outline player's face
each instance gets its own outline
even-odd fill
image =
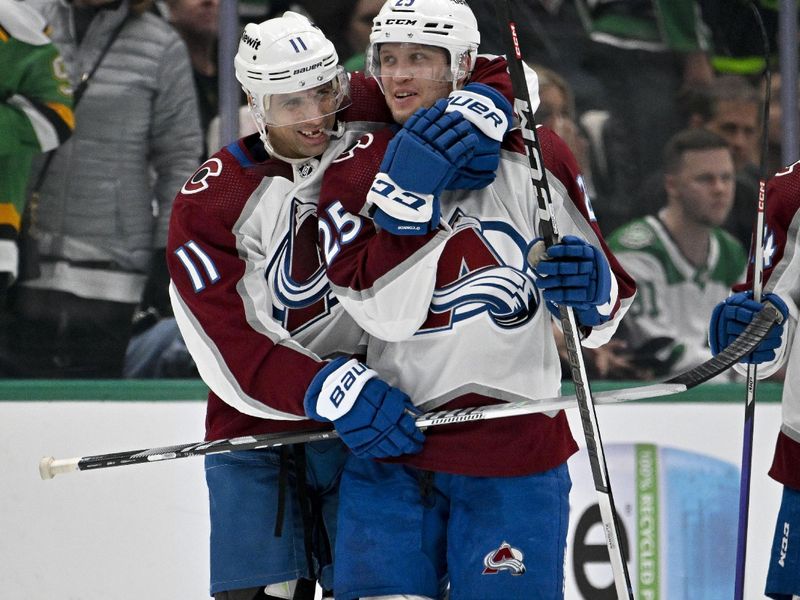
[[[270,97],[267,115],[269,138],[271,144],[278,153],[289,158],[301,158],[317,156],[323,152],[327,147],[335,121],[335,113],[339,105],[340,100],[331,84],[325,84],[312,89],[294,93],[276,94]]]
[[[418,108],[429,108],[439,99],[447,96],[453,89],[448,53],[444,49],[432,46],[415,44],[386,43],[381,45],[379,52],[380,70],[380,78],[387,103],[396,122],[403,124]]]
[[[757,153],[756,141],[759,123],[759,108],[757,103],[728,100],[724,100],[717,103],[715,114],[706,125],[708,129],[724,138],[731,148],[736,169],[738,170],[757,161]]]
[[[730,153],[726,148],[690,151],[684,154],[681,167],[676,173],[666,177],[666,186],[669,198],[677,203],[688,218],[697,224],[709,227],[720,226],[726,219],[733,205],[735,185],[734,165]]]

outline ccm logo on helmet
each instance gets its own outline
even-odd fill
[[[320,61],[316,63],[305,67],[293,70],[293,75],[295,75],[316,69],[322,66],[324,61]]]
[[[417,20],[409,19],[399,19],[389,18],[385,20],[385,25],[416,25]]]
[[[259,49],[261,42],[262,41],[252,38],[245,33],[244,32],[242,39],[243,42],[257,50]]]

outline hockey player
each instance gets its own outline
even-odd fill
[[[800,597],[800,349],[800,336],[796,335],[800,297],[800,276],[798,272],[800,241],[798,226],[800,219],[800,161],[775,175],[768,183],[765,219],[764,284],[762,300],[771,302],[781,311],[785,322],[774,326],[752,354],[748,355],[742,362],[760,365],[757,374],[759,378],[766,378],[776,373],[782,366],[786,368],[782,400],[782,422],[769,475],[783,485],[783,495],[777,519],[767,578],[765,595],[776,600],[792,600]],[[738,291],[716,306],[711,316],[709,339],[713,354],[717,354],[730,344],[763,306],[754,301],[751,291],[740,291],[752,288],[753,266],[751,262],[746,283],[735,287]],[[737,364],[737,369],[744,373],[746,368]]]
[[[46,23],[43,17],[28,5],[10,0],[0,0],[0,72],[4,73],[0,81],[0,148],[0,296],[17,277],[19,254],[17,244],[26,198],[26,187],[33,157],[42,152],[53,150],[70,136],[74,127],[74,117],[72,109],[72,92],[60,54],[46,34]]]
[[[332,44],[302,16],[288,12],[282,17],[245,27],[235,61],[236,75],[246,92],[259,133],[236,141],[209,158],[184,185],[175,201],[171,217],[168,256],[172,283],[170,291],[178,325],[202,377],[210,389],[206,423],[208,440],[270,432],[284,432],[312,426],[304,413],[303,398],[310,381],[326,380],[334,390],[340,382],[338,365],[331,368],[326,359],[343,357],[361,373],[375,374],[350,356],[364,351],[362,332],[330,291],[317,243],[316,207],[322,171],[366,130],[392,119],[376,83],[354,73],[348,85]],[[211,593],[219,600],[245,600],[271,598],[313,598],[312,578],[319,577],[323,588],[330,590],[332,583],[327,536],[334,535],[338,480],[345,453],[343,445],[333,440],[281,452],[264,450],[212,455],[205,458],[211,517]],[[382,457],[420,450],[423,437],[412,422],[413,407],[405,394],[373,377],[348,404],[317,409],[332,420],[343,442],[358,456]],[[510,94],[505,62],[500,59],[479,62],[480,76]],[[344,228],[348,224],[343,213],[332,217]],[[285,486],[286,475],[292,477],[298,492]],[[480,161],[492,160],[484,151]]]
[[[631,221],[609,236],[609,245],[625,269],[636,280],[638,293],[617,337],[625,340],[633,363],[656,378],[664,378],[683,371],[709,359],[707,318],[717,301],[733,285],[744,278],[747,253],[738,241],[721,228],[733,206],[735,174],[731,151],[723,138],[703,129],[687,129],[670,138],[665,150],[663,186],[666,192],[666,204],[655,214]]]
[[[512,123],[511,106],[498,94],[469,78],[480,37],[473,14],[464,2],[449,0],[390,1],[375,19],[367,59],[368,71],[380,83],[397,125],[365,136],[325,171],[319,208],[320,236],[332,289],[359,324],[370,334],[367,363],[390,382],[406,389],[419,409],[454,408],[557,395],[561,376],[549,313],[560,303],[575,307],[588,347],[609,339],[635,293],[633,283],[607,250],[583,192],[576,163],[563,141],[544,128],[538,129],[560,229],[567,235],[534,270],[526,264],[527,246],[537,235],[539,217],[519,131],[508,134],[496,174],[488,175],[475,160],[466,168],[461,161],[462,132],[455,122],[459,113],[481,129],[477,154],[503,138]],[[450,598],[552,599],[562,597],[570,480],[565,460],[577,449],[563,412],[440,427],[428,433],[421,453],[382,462],[349,457],[342,477],[335,579],[337,598],[439,598],[448,583]],[[331,402],[322,380],[315,379],[305,398],[308,414]],[[363,381],[353,370],[353,385],[341,402],[346,405]]]
[[[246,92],[259,132],[229,145],[208,159],[183,186],[173,205],[167,253],[171,279],[170,294],[179,327],[209,392],[206,439],[309,428],[302,402],[306,387],[325,364],[324,358],[361,352],[361,331],[330,295],[317,248],[315,212],[320,173],[357,135],[337,126],[336,113],[349,105],[349,85],[331,42],[303,16],[289,12],[280,18],[246,26],[235,59],[236,75]],[[334,533],[337,487],[345,447],[337,440],[282,451],[248,451],[206,456],[211,522],[211,594],[218,600],[245,600],[271,598],[313,598],[316,577],[325,590],[332,587],[327,536]],[[417,451],[423,438],[404,409],[411,404],[403,393],[375,378],[362,392],[348,417],[335,422],[342,440],[360,455],[381,456]],[[291,465],[297,492],[281,483]]]

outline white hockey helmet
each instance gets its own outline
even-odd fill
[[[475,64],[480,38],[477,21],[472,11],[464,0],[388,0],[374,19],[366,61],[366,72],[380,83],[380,65],[379,48],[382,43],[406,43],[428,45],[445,49],[449,55],[450,72],[448,76],[455,86],[457,81],[469,75]]]
[[[287,10],[282,16],[259,23],[250,23],[245,26],[234,61],[236,77],[248,97],[248,103],[262,137],[266,136],[265,127],[290,125],[331,114],[349,105],[349,88],[348,77],[338,62],[338,56],[333,44],[305,16]],[[275,102],[273,96],[291,95],[292,103]]]

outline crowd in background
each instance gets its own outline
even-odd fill
[[[28,0],[47,19],[50,38],[66,64],[65,74],[75,91],[73,135],[54,150],[42,144],[31,171],[24,210],[0,211],[0,228],[33,252],[20,252],[20,268],[5,276],[0,321],[0,376],[36,378],[196,377],[171,315],[163,250],[172,198],[198,163],[219,148],[217,47],[219,0]],[[631,240],[630,223],[651,216],[674,252],[672,268],[696,287],[689,294],[714,294],[709,302],[719,301],[719,290],[706,292],[713,261],[723,260],[708,240],[699,255],[691,245],[725,231],[724,246],[740,245],[742,258],[749,247],[757,197],[762,126],[768,133],[767,173],[773,173],[781,167],[780,76],[773,73],[769,123],[761,124],[765,59],[757,23],[747,6],[723,0],[663,0],[597,3],[580,0],[533,0],[517,3],[519,31],[527,61],[538,73],[541,104],[535,117],[562,137],[578,159],[592,207],[608,240],[617,229],[629,227],[623,243],[646,245],[647,240]],[[240,22],[259,22],[291,9],[309,15],[334,43],[347,70],[362,70],[372,19],[384,3],[380,0],[283,1],[239,0]],[[625,338],[626,332],[603,353],[591,353],[593,376],[617,379],[658,377],[687,362],[675,354],[683,340]],[[727,152],[713,153],[716,180],[700,193],[680,184],[681,170],[663,154],[669,143],[692,129],[707,130],[727,144]],[[482,32],[481,52],[505,54],[491,0],[469,0]],[[775,62],[777,43],[776,3],[762,2],[760,9]],[[713,217],[690,214],[687,208],[706,201],[720,203]],[[255,131],[244,112],[241,133]],[[704,152],[716,143],[712,138],[692,151]],[[679,227],[669,220],[683,204]],[[14,90],[6,90],[5,109]]]

